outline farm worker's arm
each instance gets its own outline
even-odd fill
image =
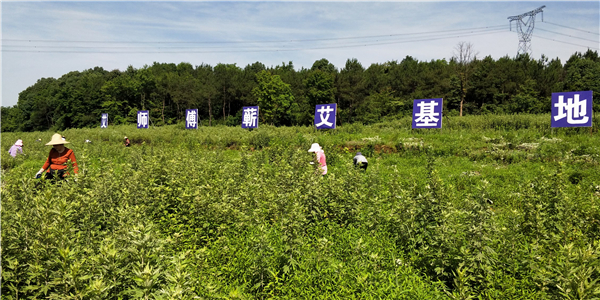
[[[71,149],[71,152],[69,156],[69,159],[72,161],[73,165],[73,170],[75,174],[78,174],[79,169],[76,160],[75,156],[73,151]]]
[[[51,162],[50,161],[50,154],[49,154],[47,159],[45,163],[41,169],[36,173],[36,177],[41,174],[47,169],[49,168]],[[52,152],[52,149],[51,150]]]

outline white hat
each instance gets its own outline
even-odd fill
[[[313,143],[311,146],[311,148],[307,151],[310,152],[316,152],[322,150],[321,146],[317,143]]]
[[[64,137],[57,133],[53,135],[51,141],[45,144],[46,145],[53,145],[66,144],[71,143],[62,138]]]
[[[21,139],[18,139],[15,144],[17,146],[23,146],[23,143]]]

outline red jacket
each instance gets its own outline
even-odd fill
[[[67,169],[67,162],[69,159],[72,161],[74,174],[77,174],[79,169],[76,160],[74,153],[72,150],[65,147],[65,149],[61,155],[56,149],[52,148],[47,159],[47,160],[43,166],[43,170],[48,168],[47,172],[50,172],[50,169],[57,170],[62,170]]]

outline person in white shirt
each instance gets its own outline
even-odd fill
[[[353,162],[355,166],[366,171],[366,170],[368,166],[368,162],[365,156],[362,155],[361,152],[357,152],[355,157],[353,158]]]

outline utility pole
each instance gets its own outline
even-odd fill
[[[546,6],[544,5],[536,9],[516,16],[512,16],[508,17],[510,26],[512,23],[512,21],[516,21],[517,25],[517,31],[519,35],[519,46],[518,50],[517,55],[526,53],[531,55],[531,37],[534,27],[535,21],[535,17],[537,13],[542,13],[542,22],[543,20],[543,10]],[[509,29],[512,31],[512,25]],[[526,21],[522,20],[526,17]]]

